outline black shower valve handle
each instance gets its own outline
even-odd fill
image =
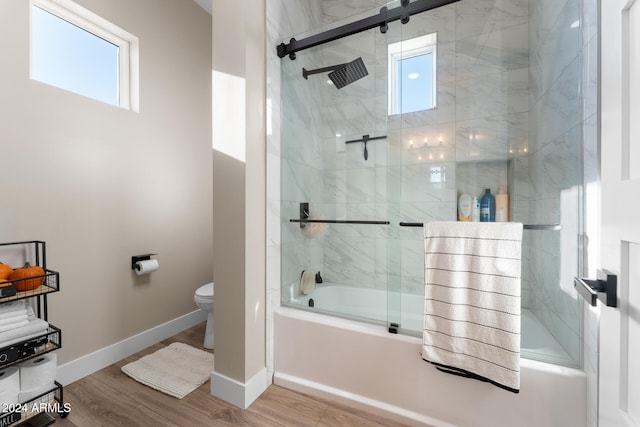
[[[346,144],[363,142],[364,146],[363,153],[365,161],[368,160],[368,155],[367,142],[371,140],[373,140],[386,139],[386,135],[384,136],[380,136],[372,137],[371,138],[369,134],[364,134],[361,139],[344,141]]]
[[[368,154],[367,143],[370,137],[369,134],[365,134],[367,135],[363,135],[363,142],[364,146],[363,151],[364,159],[365,161],[368,160]]]

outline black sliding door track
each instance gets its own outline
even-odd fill
[[[400,20],[404,23],[408,22],[410,16],[454,3],[461,0],[416,0],[412,2],[403,0],[400,6],[390,10],[385,7],[381,8],[377,15],[362,19],[324,32],[298,41],[293,37],[288,44],[282,43],[277,46],[278,57],[282,58],[287,55],[293,60],[296,52],[316,46],[345,37],[374,28],[379,27],[382,33],[386,33],[387,29],[387,24],[396,20]]]

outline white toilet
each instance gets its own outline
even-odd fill
[[[212,282],[199,287],[194,294],[194,300],[198,307],[202,309],[208,313],[206,329],[203,346],[208,349],[213,349],[214,345],[213,316],[214,288],[214,283]]]

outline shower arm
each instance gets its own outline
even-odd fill
[[[379,27],[382,33],[386,33],[388,24],[400,19],[403,24],[409,22],[409,17],[416,14],[424,12],[458,2],[459,0],[416,0],[412,2],[403,0],[400,6],[390,10],[383,6],[377,15],[362,19],[303,39],[299,41],[291,37],[289,44],[282,43],[277,46],[277,55],[282,58],[288,55],[293,61],[296,57],[295,53],[316,46],[371,29]]]
[[[302,69],[302,74],[305,79],[308,79],[308,76],[311,75],[318,74],[330,71],[334,71],[345,67],[349,64],[345,63],[344,64],[340,64],[332,66],[325,67],[312,70],[308,70],[305,68]]]

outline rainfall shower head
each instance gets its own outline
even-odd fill
[[[344,66],[328,74],[329,77],[337,88],[339,89],[360,79],[369,75],[361,56],[353,61],[344,65]]]
[[[316,74],[331,71],[328,76],[331,80],[337,89],[340,89],[347,85],[352,83],[368,75],[368,72],[361,57],[360,57],[350,62],[343,64],[311,70],[306,70],[304,67],[302,71],[304,79],[307,79],[308,75]]]

